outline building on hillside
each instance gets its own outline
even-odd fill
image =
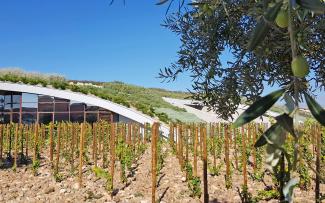
[[[93,105],[58,97],[40,94],[26,93],[25,92],[9,91],[0,90],[0,123],[12,123],[10,122],[27,124],[34,123],[42,123],[46,124],[55,121],[86,122],[92,123],[101,120],[112,122],[119,122],[119,115],[107,109]]]
[[[242,113],[248,108],[248,106],[242,105],[240,104],[238,108],[236,114],[232,115],[233,119],[225,120],[218,117],[215,112],[214,112],[210,110],[200,102],[187,99],[178,99],[163,97],[163,99],[171,104],[180,108],[184,108],[186,111],[195,115],[202,120],[209,123],[222,122],[232,122]],[[267,116],[264,115],[260,117],[255,119],[254,122],[259,123],[263,123],[269,125],[270,125],[270,120],[268,116],[273,117],[275,117],[279,115],[279,113],[268,111],[266,114]]]
[[[27,124],[36,123],[46,123],[59,121],[82,122],[95,122],[101,120],[112,122],[138,123],[142,125],[146,123],[152,124],[158,120],[156,120],[135,110],[126,107],[107,100],[102,99],[92,95],[87,95],[70,91],[71,90],[61,90],[45,87],[17,83],[3,82],[0,81],[0,123],[23,123]],[[164,135],[168,136],[168,127],[161,124],[161,129]]]

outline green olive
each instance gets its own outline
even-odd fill
[[[297,56],[292,60],[291,65],[292,71],[294,76],[301,78],[304,78],[307,74],[308,76],[309,70],[309,65],[305,57],[301,56]]]

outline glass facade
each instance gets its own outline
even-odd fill
[[[90,123],[102,120],[117,122],[119,121],[119,115],[102,108],[96,106],[90,105],[76,101],[71,101],[67,99],[58,98],[45,95],[41,95],[17,92],[4,91],[0,91],[0,123],[9,123],[11,122],[28,124],[37,122],[42,123],[48,123],[54,121],[60,121],[83,122],[85,121]]]

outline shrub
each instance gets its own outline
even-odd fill
[[[50,80],[50,84],[56,89],[60,89],[65,90],[68,85],[69,84],[65,81],[55,80]]]

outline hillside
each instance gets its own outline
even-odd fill
[[[189,96],[186,92],[172,91],[156,88],[148,88],[132,85],[117,81],[111,82],[82,81],[70,80],[62,76],[51,74],[44,74],[28,72],[18,69],[2,69],[0,72],[0,81],[5,81],[35,85],[41,85],[45,87],[50,87],[58,89],[69,90],[86,94],[91,94],[104,99],[109,100],[127,107],[133,108],[149,116],[159,118],[160,121],[167,123],[171,121],[192,122],[201,122],[201,120],[194,115],[181,108],[176,107],[161,98],[164,97],[183,99]]]

